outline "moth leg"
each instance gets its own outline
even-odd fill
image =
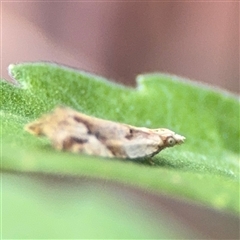
[[[147,161],[151,166],[155,165],[155,163],[152,158],[148,158]]]

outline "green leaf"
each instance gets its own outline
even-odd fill
[[[26,63],[9,66],[9,72],[20,84],[15,86],[4,81],[1,82],[1,110],[0,114],[2,125],[2,171],[9,171],[39,173],[80,177],[85,176],[118,182],[148,190],[157,193],[167,194],[176,198],[192,201],[217,209],[239,213],[239,103],[238,98],[228,93],[196,84],[175,76],[155,73],[137,76],[137,88],[130,88],[110,82],[103,78],[95,75],[50,63]],[[65,105],[87,114],[105,119],[122,122],[132,125],[153,128],[166,127],[186,137],[186,142],[180,146],[164,150],[152,159],[156,164],[152,166],[138,161],[126,161],[61,152],[57,151],[50,146],[48,140],[34,137],[23,130],[24,125],[51,110],[57,105]]]
[[[134,198],[128,199],[123,195],[117,191],[113,192],[99,186],[94,185],[83,179],[55,177],[35,175],[16,175],[4,174],[3,179],[3,186],[2,216],[3,222],[1,226],[2,239],[160,239],[176,239],[180,236],[186,239],[186,231],[187,227],[183,227],[172,218],[168,217],[172,229],[168,230],[169,223],[163,220],[155,221],[148,212],[146,207],[141,206],[141,204],[134,202]],[[163,219],[167,217],[161,208],[159,213]]]

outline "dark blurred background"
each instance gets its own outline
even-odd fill
[[[78,68],[90,71],[129,85],[134,85],[136,75],[140,73],[155,71],[167,72],[214,85],[236,93],[239,93],[239,2],[230,1],[214,2],[150,2],[66,2],[43,1],[39,2],[2,2],[2,69],[3,77],[7,77],[6,68],[10,63],[45,60],[57,62]]]
[[[186,77],[195,81],[204,82],[225,89],[234,93],[239,93],[239,3],[231,1],[219,2],[128,2],[55,2],[42,1],[40,2],[1,2],[2,11],[1,72],[2,77],[9,79],[7,72],[7,66],[12,63],[35,61],[53,61],[95,73],[128,85],[134,85],[136,75],[145,72],[158,71],[170,73]],[[115,185],[110,185],[109,189],[114,193],[116,189],[127,199],[140,202],[144,200],[152,207],[148,217],[159,217],[158,210],[161,206],[167,214],[172,215],[182,223],[205,238],[218,239],[237,238],[239,234],[238,224],[239,220],[234,216],[192,205],[162,196],[157,196],[134,189],[128,189]]]

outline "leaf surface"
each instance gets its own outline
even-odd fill
[[[175,76],[156,73],[137,76],[137,88],[132,88],[113,83],[101,77],[55,64],[45,63],[25,63],[9,66],[9,72],[20,84],[15,86],[4,81],[1,82],[1,110],[0,114],[2,126],[2,162],[1,167],[3,172],[9,171],[39,173],[80,177],[84,176],[114,181],[148,190],[157,193],[167,194],[176,198],[188,200],[214,208],[228,211],[239,214],[239,99],[233,95],[204,86],[199,85]],[[152,166],[136,161],[124,161],[116,159],[108,159],[57,151],[50,146],[47,139],[34,137],[23,130],[24,125],[37,118],[44,113],[51,111],[56,105],[66,105],[89,115],[133,125],[153,128],[166,127],[186,137],[186,141],[182,146],[166,149],[153,158],[156,165]]]

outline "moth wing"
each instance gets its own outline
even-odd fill
[[[113,157],[113,155],[109,149],[103,144],[94,136],[91,136],[87,135],[85,139],[83,139],[79,137],[73,137],[69,139],[67,149],[73,151],[71,152],[83,153],[87,154],[100,156],[105,157]]]
[[[130,141],[126,144],[123,146],[126,153],[127,157],[131,159],[138,158],[146,157],[151,156],[158,152],[159,150],[158,143],[153,141],[152,139],[136,139],[131,141]]]
[[[128,158],[130,159],[141,158],[153,155],[159,151],[159,148],[157,143],[150,139],[136,139],[132,140],[125,139],[121,140],[109,140],[105,142],[105,143],[108,148],[112,152],[114,156],[122,158]]]

